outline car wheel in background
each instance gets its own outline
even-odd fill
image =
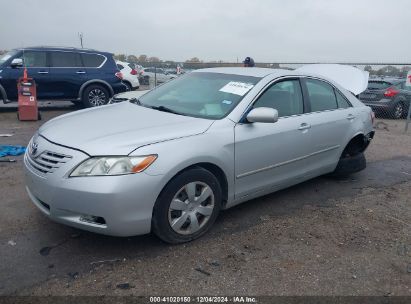
[[[90,85],[84,90],[82,98],[83,105],[86,107],[94,107],[104,105],[108,103],[110,97],[109,94],[108,90],[104,87],[100,85]]]
[[[400,119],[404,117],[405,112],[405,108],[403,103],[402,102],[398,102],[394,107],[391,114],[391,117],[395,119]]]
[[[172,179],[165,187],[159,196],[154,206],[152,224],[152,230],[159,238],[168,243],[175,244],[187,242],[198,238],[208,231],[214,223],[218,215],[221,208],[222,196],[222,191],[218,179],[210,172],[202,168],[194,168],[183,172]]]
[[[133,89],[130,83],[126,82],[123,81],[123,84],[127,87],[127,91],[132,91]]]

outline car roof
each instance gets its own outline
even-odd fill
[[[223,67],[221,68],[208,68],[196,70],[192,71],[195,72],[199,72],[220,73],[238,75],[246,76],[259,77],[261,78],[271,74],[278,74],[279,76],[283,75],[287,75],[296,74],[292,71],[279,69],[261,68],[251,67]]]
[[[71,47],[53,46],[35,46],[33,47],[28,47],[20,48],[16,48],[16,50],[44,50],[53,51],[51,50],[58,51],[73,51],[78,52],[91,53],[108,54],[112,55],[113,54],[109,52],[99,51],[94,49],[80,48]]]
[[[248,67],[233,67],[213,68],[196,70],[194,73],[202,73],[206,72],[215,73],[219,73],[248,76],[263,78],[270,75],[270,77],[276,78],[286,76],[303,76],[316,77],[330,82],[335,85],[337,85],[355,94],[358,94],[367,88],[368,78],[368,72],[365,72],[353,67],[334,64],[314,64],[310,65],[306,65],[298,69],[294,70]]]

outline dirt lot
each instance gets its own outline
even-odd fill
[[[17,163],[0,163],[0,295],[199,295],[411,295],[411,129],[407,135],[403,134],[403,122],[378,120],[376,136],[366,154],[369,162],[366,170],[343,180],[321,177],[291,188],[246,203],[222,213],[211,233],[192,243],[176,246],[167,245],[152,236],[125,238],[115,238],[88,233],[54,223],[43,216],[29,200],[24,189],[21,157],[17,157]],[[15,112],[0,111],[0,133],[14,133],[13,137],[0,137],[0,144],[15,144],[26,145],[36,129],[46,120],[74,109],[68,105],[62,108],[43,111],[43,122],[17,122]]]

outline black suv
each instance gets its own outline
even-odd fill
[[[369,81],[367,90],[360,94],[359,99],[365,104],[371,107],[376,114],[383,115],[387,115],[392,118],[396,119],[405,118],[407,115],[411,99],[411,87],[405,85],[406,81],[405,79],[390,79],[386,78],[384,79],[374,79]]]
[[[113,54],[94,50],[56,47],[31,47],[33,48],[16,49],[11,51],[0,57],[0,97],[5,103],[17,100],[17,79],[22,76],[24,67],[26,67],[28,72],[28,76],[35,79],[37,86],[37,96],[39,100],[70,100],[76,103],[81,103],[86,107],[100,106],[107,103],[113,95],[127,90],[126,86],[122,83],[122,75],[119,71],[113,58]]]

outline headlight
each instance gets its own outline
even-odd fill
[[[129,174],[138,173],[143,171],[151,165],[156,159],[158,155],[150,155],[146,156],[140,156],[132,157],[134,156],[126,157],[122,156],[116,157],[93,157],[85,161],[78,166],[70,175],[70,177],[89,176],[108,176]]]

